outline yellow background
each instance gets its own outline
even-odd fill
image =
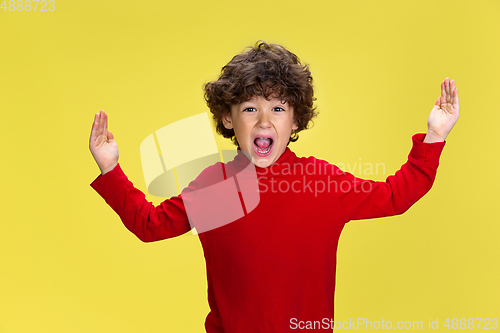
[[[134,185],[145,192],[138,146],[146,136],[167,124],[208,110],[203,101],[202,84],[216,78],[221,68],[236,54],[259,39],[283,44],[310,65],[315,82],[319,115],[313,128],[304,132],[291,147],[300,157],[312,155],[336,163],[385,163],[387,173],[365,177],[380,180],[395,172],[406,160],[413,134],[426,131],[426,119],[440,91],[439,84],[447,76],[456,80],[461,100],[461,117],[448,138],[433,189],[403,216],[348,223],[341,237],[338,258],[336,319],[401,320],[422,320],[427,330],[428,319],[500,317],[499,258],[499,146],[495,135],[500,121],[498,100],[500,4],[498,0],[458,1],[314,1],[97,1],[56,1],[55,12],[0,11],[0,89],[1,131],[0,332],[201,332],[208,311],[204,259],[199,239],[191,234],[146,245],[130,233],[98,194],[89,185],[100,172],[87,146],[94,113],[103,109],[109,114],[109,124],[120,149],[120,164]],[[234,148],[230,141],[217,136],[218,149]],[[157,205],[164,199],[147,195]]]

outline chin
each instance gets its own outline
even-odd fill
[[[259,167],[264,168],[268,167],[273,163],[272,161],[267,159],[265,160],[260,159],[256,160],[254,158],[254,164]]]
[[[272,155],[264,157],[256,156],[255,155],[251,158],[253,158],[253,163],[257,166],[263,168],[269,167],[271,165],[277,160],[279,156],[276,156],[276,154],[272,154]]]

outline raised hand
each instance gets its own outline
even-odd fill
[[[427,122],[428,128],[427,134],[423,142],[431,143],[434,142],[443,142],[446,138],[457,121],[459,117],[459,106],[458,89],[455,88],[455,82],[446,78],[441,84],[441,95],[437,100],[430,114]]]
[[[119,154],[117,145],[112,134],[108,129],[108,118],[105,112],[101,110],[100,113],[95,114],[94,122],[92,128],[89,143],[89,147],[91,152],[101,171],[102,175],[112,170],[118,163]]]

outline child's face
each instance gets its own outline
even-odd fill
[[[267,167],[273,163],[282,155],[286,148],[292,131],[298,128],[294,118],[293,108],[287,103],[282,103],[282,100],[275,98],[268,100],[261,96],[254,97],[248,101],[235,105],[231,105],[231,113],[223,116],[222,120],[224,125],[227,129],[234,129],[235,134],[241,149],[242,150],[249,153],[253,160],[254,164],[260,167]]]

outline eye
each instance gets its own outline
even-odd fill
[[[282,111],[286,111],[281,107],[276,107],[272,110],[280,112]]]
[[[256,110],[256,109],[252,107],[248,107],[246,108],[242,111],[248,112],[252,112]]]

